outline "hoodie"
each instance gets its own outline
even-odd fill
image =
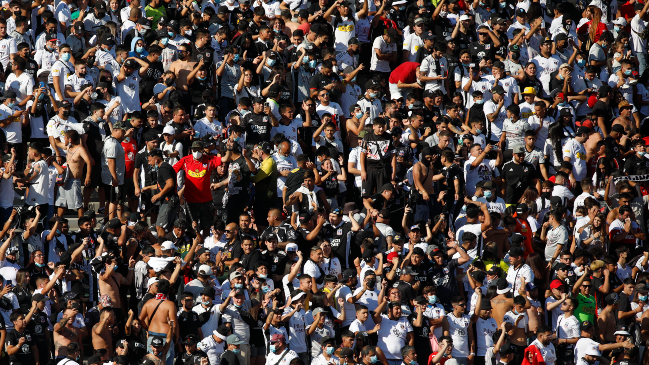
[[[148,52],[144,49],[142,53],[137,53],[135,50],[136,45],[138,41],[138,40],[143,39],[139,36],[132,38],[131,45],[131,50],[129,53],[129,57],[134,57],[142,59],[143,58],[147,56],[148,56]]]

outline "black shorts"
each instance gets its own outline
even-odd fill
[[[106,201],[112,203],[124,203],[126,200],[126,190],[123,185],[119,185],[118,187],[114,187],[109,184],[102,184],[104,188]]]
[[[389,178],[384,170],[367,170],[367,177],[365,181],[362,181],[362,197],[368,197],[374,194],[374,190],[376,190],[376,193],[380,193],[383,185],[390,182]]]
[[[97,158],[96,156],[90,156],[95,160],[95,164],[92,168],[90,176],[90,184],[85,186],[85,188],[94,189],[102,185],[101,172],[101,157]],[[87,171],[87,165],[84,168],[84,175]]]

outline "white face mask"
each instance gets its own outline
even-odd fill
[[[194,158],[194,159],[198,160],[202,158],[202,152],[198,151],[194,151],[196,152],[192,152],[192,154]]]

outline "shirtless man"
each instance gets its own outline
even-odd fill
[[[125,314],[122,309],[121,303],[120,286],[123,285],[130,285],[132,282],[134,274],[134,268],[136,261],[131,257],[129,260],[127,277],[125,278],[119,273],[115,271],[116,264],[115,260],[108,258],[105,261],[105,267],[104,272],[99,274],[99,285],[100,295],[108,295],[111,299],[113,304],[113,308],[118,327],[120,329],[124,328],[125,320]]]
[[[492,309],[492,317],[498,322],[498,328],[502,324],[505,314],[511,310],[514,306],[514,299],[506,295],[512,290],[507,280],[503,278],[497,279],[495,284],[497,287],[497,295],[491,299]],[[522,285],[519,288],[519,295],[526,299],[525,309],[529,309],[531,305],[527,299],[525,288],[525,282],[524,278],[521,278]]]
[[[147,350],[151,353],[151,341],[157,336],[162,337],[169,333],[170,329],[170,323],[175,323],[177,316],[177,309],[175,304],[171,301],[167,299],[167,295],[170,289],[170,285],[169,281],[165,279],[158,280],[158,293],[155,298],[148,301],[142,308],[139,318],[141,324],[148,332]],[[175,356],[173,343],[171,344],[166,355],[166,365],[172,365]],[[179,330],[176,326],[174,329],[176,338],[180,336]]]
[[[73,327],[74,319],[78,313],[78,309],[67,308],[65,311],[61,320],[54,325],[54,340],[55,356],[58,360],[67,356],[67,345],[72,342],[82,343],[82,338],[80,329]]]
[[[624,130],[627,134],[631,132],[632,129],[635,129],[635,122],[632,111],[633,111],[633,105],[630,104],[625,100],[619,103],[619,117],[613,120],[612,126],[617,124],[621,124],[624,128]]]
[[[507,323],[506,328],[510,337],[510,341],[512,345],[516,346],[518,351],[523,352],[527,346],[527,338],[533,336],[533,334],[529,329],[529,319],[526,311],[526,307],[529,307],[529,302],[524,294],[513,298],[513,308],[505,314],[503,321]]]
[[[619,305],[618,303],[619,297],[617,293],[610,293],[605,298],[605,302],[606,306],[600,313],[597,319],[598,336],[602,341],[604,343],[611,343],[615,342],[615,332],[617,320],[617,312]]]
[[[65,212],[66,208],[77,210],[79,218],[83,213],[83,209],[81,187],[81,179],[83,174],[84,166],[88,166],[84,182],[84,186],[89,186],[91,182],[91,174],[92,166],[88,152],[81,144],[80,138],[77,131],[71,129],[66,132],[65,139],[65,144],[67,152],[66,159],[69,176],[64,186],[59,186],[58,191],[58,195],[55,204],[58,208],[58,215],[63,216]]]
[[[104,307],[100,312],[100,319],[99,323],[95,324],[92,329],[92,343],[94,350],[103,348],[107,350],[109,355],[112,356],[113,352],[112,337],[118,334],[118,329],[115,325],[115,315],[112,307]]]
[[[431,148],[424,148],[422,151],[422,159],[413,166],[413,178],[417,191],[421,196],[422,201],[416,212],[420,219],[428,220],[422,216],[428,216],[430,211],[431,205],[430,195],[434,195],[434,191],[432,178],[433,174],[429,174],[431,168],[433,163],[437,158],[434,152]],[[419,212],[422,208],[427,212]]]
[[[191,43],[184,43],[177,46],[178,48],[178,60],[174,61],[171,65],[169,69],[171,71],[176,75],[176,89],[179,90],[188,91],[187,78],[189,74],[193,69],[194,62],[190,62]]]
[[[144,356],[145,361],[150,360],[156,365],[160,365],[164,364],[168,360],[163,360],[168,353],[170,347],[171,347],[173,336],[175,329],[175,321],[169,321],[169,328],[165,341],[162,336],[150,336],[150,346],[151,348],[145,357]],[[204,363],[201,360],[201,365]]]

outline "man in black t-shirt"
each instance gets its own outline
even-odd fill
[[[503,165],[502,171],[503,179],[507,182],[505,200],[506,204],[517,204],[526,188],[531,186],[536,187],[540,192],[540,185],[536,174],[536,170],[532,164],[527,163],[524,159],[526,150],[524,144],[513,146],[513,159],[509,162]]]
[[[133,178],[135,186],[135,195],[141,198],[142,205],[141,209],[148,210],[152,203],[151,201],[153,196],[158,192],[156,185],[157,179],[157,172],[154,168],[154,166],[148,163],[148,158],[149,154],[157,149],[158,145],[158,135],[153,131],[148,132],[143,137],[145,141],[145,148],[136,154],[134,162],[134,167]],[[151,210],[152,216],[152,220],[156,221],[158,213],[158,208],[156,207]]]
[[[12,364],[18,363],[22,365],[35,365],[39,360],[38,349],[31,334],[26,327],[25,316],[20,312],[14,312],[10,315],[10,319],[14,326],[12,330],[8,331],[5,339],[6,351]],[[5,328],[3,323],[2,329]]]
[[[156,149],[148,153],[147,159],[148,164],[156,173],[156,181],[151,181],[157,185],[156,194],[152,194],[150,201],[154,204],[160,202],[159,213],[156,222],[156,228],[159,237],[164,236],[165,231],[176,216],[180,208],[180,204],[176,192],[176,186],[177,176],[175,171],[169,163],[163,161],[163,156],[161,150]]]
[[[604,126],[606,128],[606,132],[610,132],[610,126],[613,120],[613,109],[609,106],[611,97],[610,95],[612,90],[608,84],[604,84],[598,89],[597,94],[597,101],[592,108],[592,112],[597,119],[593,121],[595,125],[600,127]]]
[[[485,23],[479,26],[477,31],[478,35],[478,41],[469,44],[468,49],[471,55],[472,59],[476,61],[482,59],[493,59],[496,53],[497,49],[500,45],[500,41],[497,37],[489,28]]]
[[[623,172],[627,175],[637,175],[639,170],[641,171],[649,168],[649,161],[644,156],[646,149],[646,143],[644,139],[639,139],[634,142],[634,149],[635,153],[627,158],[626,163],[625,161]],[[642,156],[638,155],[642,152]]]
[[[153,96],[153,87],[158,83],[164,72],[163,64],[159,60],[162,53],[162,48],[157,45],[150,45],[148,49],[149,54],[141,60],[149,64],[149,66],[144,74],[141,76],[141,80],[139,86],[140,97],[143,103],[147,101]]]
[[[383,118],[378,117],[373,120],[373,130],[366,134],[363,140],[361,148],[360,162],[362,182],[362,197],[368,197],[373,194],[375,190],[387,183],[396,179],[396,155],[393,154],[394,147],[390,135],[386,133],[386,123]]]
[[[260,97],[253,97],[253,111],[245,116],[242,122],[245,126],[246,130],[246,143],[250,145],[260,143],[266,141],[270,141],[270,134],[272,126],[270,117],[264,113],[264,100]]]
[[[455,155],[451,150],[444,150],[440,158],[443,166],[444,166],[441,173],[433,177],[434,181],[445,179],[445,185],[446,193],[444,196],[445,203],[443,209],[444,213],[452,212],[453,216],[451,221],[452,223],[464,204],[465,190],[464,170],[454,163]]]

